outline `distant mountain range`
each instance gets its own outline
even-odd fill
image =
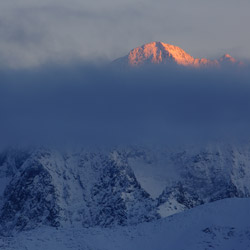
[[[193,57],[179,47],[161,42],[152,42],[143,45],[139,47],[132,49],[129,54],[114,61],[115,63],[124,65],[135,66],[143,65],[148,64],[165,64],[174,63],[178,65],[193,67],[197,68],[202,67],[219,67],[224,64],[235,65],[241,65],[243,62],[238,61],[234,58],[228,54],[223,55],[221,58],[215,60],[211,60],[203,58],[201,59]]]
[[[226,145],[211,145],[206,147],[170,148],[163,148],[155,149],[137,146],[122,148],[114,148],[110,150],[94,150],[90,151],[82,150],[75,152],[64,152],[47,149],[42,149],[29,151],[19,150],[8,150],[0,153],[0,234],[6,234],[33,229],[43,225],[58,227],[80,226],[85,227],[108,227],[134,225],[144,222],[152,221],[207,203],[226,198],[239,197],[250,197],[250,149],[248,145],[238,147]]]

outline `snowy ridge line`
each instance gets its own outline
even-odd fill
[[[238,197],[250,197],[250,155],[249,145],[236,146],[215,144],[204,147],[172,148],[165,147],[156,149],[137,146],[123,148],[119,147],[111,150],[80,150],[76,152],[64,152],[48,149],[26,151],[22,150],[8,150],[0,153],[0,234],[10,235],[16,232],[31,230],[44,225],[60,228],[72,226],[77,227],[109,227],[135,225],[156,220],[204,204],[227,198]]]

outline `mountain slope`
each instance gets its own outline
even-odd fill
[[[127,225],[134,224],[159,218],[156,208],[156,204],[142,188],[136,179],[132,170],[122,159],[118,159],[115,152],[102,153],[97,151],[95,152],[88,152],[82,151],[77,153],[66,154],[52,150],[39,150],[33,152],[19,168],[10,178],[1,178],[9,181],[6,185],[2,198],[2,207],[0,207],[0,232],[7,234],[11,234],[16,231],[30,230],[42,225],[46,225],[54,227],[73,225],[80,225],[85,227],[98,226],[96,225],[107,227],[117,225]],[[3,162],[0,168],[4,170],[7,163]]]
[[[137,226],[106,228],[107,229],[95,228],[85,229],[81,228],[58,230],[45,227],[32,231],[20,233],[13,238],[0,238],[0,246],[6,250],[15,249],[24,250],[36,250],[45,249],[52,250],[59,249],[64,250],[68,249],[97,250],[136,250],[140,249],[149,250],[164,250],[168,249],[183,250],[189,249],[196,250],[214,249],[219,250],[245,250],[250,249],[250,227],[249,223],[250,211],[250,199],[227,199],[200,206],[170,217],[152,222],[141,224]]]
[[[250,150],[248,144],[240,145],[231,145],[216,143],[204,146],[200,146],[172,147],[161,148],[148,150],[146,149],[138,149],[136,158],[130,158],[129,161],[137,179],[143,188],[150,194],[157,198],[160,214],[164,217],[201,204],[232,197],[250,197],[250,187],[249,183],[250,177]]]
[[[199,146],[193,147],[189,146],[180,148],[168,147],[162,147],[156,148],[135,146],[119,147],[107,150],[80,150],[73,152],[65,152],[48,149],[43,149],[25,152],[16,150],[0,153],[1,162],[0,169],[1,190],[0,197],[0,233],[10,235],[17,232],[33,229],[45,225],[60,228],[72,226],[77,227],[108,227],[134,225],[155,220],[204,204],[231,197],[250,197],[250,149],[248,144],[239,146],[212,144],[203,147]]]

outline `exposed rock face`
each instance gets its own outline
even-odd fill
[[[248,147],[235,147],[227,145],[221,146],[215,145],[213,148],[209,147],[193,151],[195,152],[184,151],[177,153],[173,153],[171,156],[172,161],[179,173],[179,179],[175,180],[171,185],[167,186],[163,192],[159,197],[158,202],[159,207],[164,208],[173,207],[169,214],[186,209],[194,207],[198,205],[226,198],[239,197],[250,197],[250,186],[247,181],[250,180],[249,155]],[[163,214],[168,215],[167,211],[163,211]]]
[[[8,234],[13,231],[19,231],[32,229],[40,225],[47,225],[55,227],[67,225],[81,224],[85,227],[96,226],[130,225],[159,218],[156,207],[156,204],[146,191],[143,190],[137,181],[131,168],[124,162],[116,156],[116,152],[112,153],[102,154],[99,152],[84,152],[69,155],[49,150],[40,150],[30,155],[22,165],[13,175],[5,189],[2,199],[3,203],[0,212],[0,231]],[[6,178],[2,175],[2,179]]]
[[[137,66],[147,64],[163,64],[174,63],[178,65],[194,67],[198,68],[206,66],[214,66],[218,67],[226,62],[232,64],[239,64],[239,62],[228,54],[225,55],[218,60],[211,60],[203,58],[201,59],[193,57],[186,52],[182,49],[177,46],[172,45],[160,42],[151,42],[131,50],[127,56],[118,59],[114,62],[132,66]]]
[[[31,229],[41,224],[55,226],[59,226],[59,216],[60,208],[58,203],[58,199],[56,191],[56,186],[53,182],[53,178],[49,170],[46,165],[42,163],[42,159],[48,158],[49,153],[39,153],[29,156],[16,173],[13,173],[13,176],[10,182],[7,186],[4,192],[3,204],[0,215],[0,219],[2,228],[5,233],[11,232],[14,229],[18,231]]]
[[[70,152],[65,153],[53,150],[35,150],[34,152],[17,150],[6,151],[0,154],[0,181],[1,185],[0,202],[0,234],[10,234],[16,231],[28,230],[43,225],[58,227],[80,225],[84,227],[109,227],[117,225],[132,225],[157,219],[163,217],[206,203],[230,197],[250,197],[250,151],[248,145],[237,147],[226,145],[214,145],[209,147],[197,148],[193,150],[162,148],[154,151],[149,148],[141,147],[130,147],[103,151],[101,150]],[[162,189],[156,197],[151,195],[153,183],[163,181]],[[150,181],[150,185],[146,185],[145,180]]]

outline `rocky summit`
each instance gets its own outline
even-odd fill
[[[199,59],[193,57],[182,49],[180,47],[161,42],[151,42],[138,47],[133,49],[124,57],[118,58],[120,59],[115,60],[115,63],[132,66],[138,66],[148,64],[167,64],[172,63],[183,66],[195,67],[196,68],[213,66],[214,67],[219,67],[224,64],[235,65],[241,65],[242,63],[238,61],[228,54],[226,54],[217,60],[211,60],[204,58]]]

